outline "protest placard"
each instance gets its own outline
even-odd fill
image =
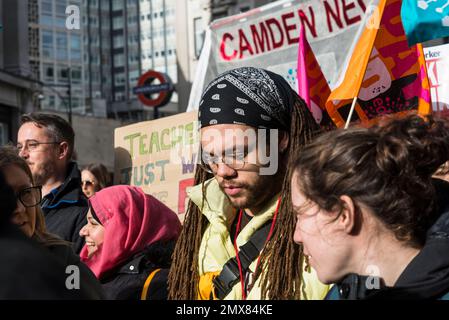
[[[151,121],[142,122],[122,127],[116,129],[114,138],[115,154],[115,168],[114,172],[115,184],[127,184],[140,187],[147,193],[158,199],[179,215],[182,222],[187,203],[186,189],[194,183],[194,170],[199,146],[198,133],[197,112],[194,111]]]
[[[432,108],[434,113],[438,113],[444,116],[449,116],[449,72],[448,74],[449,66],[449,44],[425,48],[424,48],[427,70],[431,91]]]

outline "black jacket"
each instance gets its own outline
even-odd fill
[[[80,287],[83,286],[83,289],[91,293],[99,298],[103,299],[105,298],[102,287],[100,283],[93,272],[81,261],[78,255],[76,255],[71,247],[67,245],[52,245],[46,247],[66,268],[67,276],[74,273],[79,271],[79,281]],[[75,269],[70,269],[67,267],[76,267],[76,271],[72,271]]]
[[[437,198],[437,203],[432,225],[428,231],[425,245],[417,256],[412,260],[399,277],[394,287],[383,287],[376,289],[369,289],[366,285],[367,281],[372,283],[372,280],[365,276],[361,276],[353,274],[349,275],[338,284],[331,289],[326,299],[333,300],[347,299],[351,300],[360,299],[440,299],[449,300],[449,183],[442,180],[435,179],[433,182],[436,190]]]
[[[95,286],[89,285],[83,281],[83,272],[80,272],[81,278],[80,288],[69,290],[66,285],[67,277],[70,275],[66,273],[66,265],[58,258],[48,250],[28,238],[19,230],[15,226],[9,225],[0,227],[0,299],[98,299],[102,297],[99,291],[95,290]]]
[[[81,188],[81,177],[80,172],[75,162],[71,162],[68,167],[68,174],[66,179],[63,184],[44,197],[41,205],[44,213],[46,226],[48,231],[58,236],[67,241],[72,242],[75,253],[79,254],[84,244],[84,239],[79,236],[79,232],[86,223],[86,217],[88,209],[88,204],[87,199],[84,195]]]
[[[136,255],[126,262],[122,264],[100,280],[102,284],[106,299],[115,300],[140,300],[145,282],[152,272],[158,269],[162,269],[155,274],[150,284],[146,298],[148,300],[166,300],[168,295],[168,286],[167,284],[170,262],[175,242],[163,243],[157,243],[148,247],[142,252]]]

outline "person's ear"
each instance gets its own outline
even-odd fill
[[[64,141],[60,143],[58,147],[58,159],[63,160],[61,159],[67,158],[69,149],[69,146],[67,142],[65,141]]]
[[[349,196],[343,195],[339,197],[342,203],[342,209],[337,221],[340,226],[341,230],[343,230],[346,234],[350,234],[354,232],[356,227],[357,223],[356,219],[358,219],[356,207],[354,201]]]
[[[287,132],[283,131],[279,131],[279,151],[281,154],[285,152],[287,150],[289,143],[289,135]]]

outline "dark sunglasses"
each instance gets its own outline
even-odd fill
[[[96,184],[92,181],[88,180],[83,180],[85,181],[81,181],[81,186],[84,187],[82,186],[86,185],[86,187],[94,186]]]

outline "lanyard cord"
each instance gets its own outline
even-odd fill
[[[242,269],[240,259],[238,254],[237,237],[240,230],[241,222],[243,214],[243,210],[241,209],[240,208],[238,222],[236,230],[236,232],[234,240],[234,250],[235,248],[237,262],[240,276],[240,281],[242,289],[242,299],[245,300],[246,300],[246,294],[244,288],[243,270]]]
[[[243,210],[241,209],[240,209],[239,213],[238,224],[237,222],[236,232],[234,240],[234,247],[236,254],[236,258],[238,266],[240,276],[240,280],[242,291],[242,300],[246,300],[245,284],[245,280],[243,277],[243,270],[241,265],[237,243],[237,237],[239,233],[243,214]],[[281,201],[281,197],[279,197],[277,205],[275,212],[273,216],[273,220],[271,224],[270,230],[264,245],[265,246],[269,240],[270,240],[274,230],[275,221],[276,221]],[[261,255],[259,255],[255,270],[256,272],[259,266]]]

